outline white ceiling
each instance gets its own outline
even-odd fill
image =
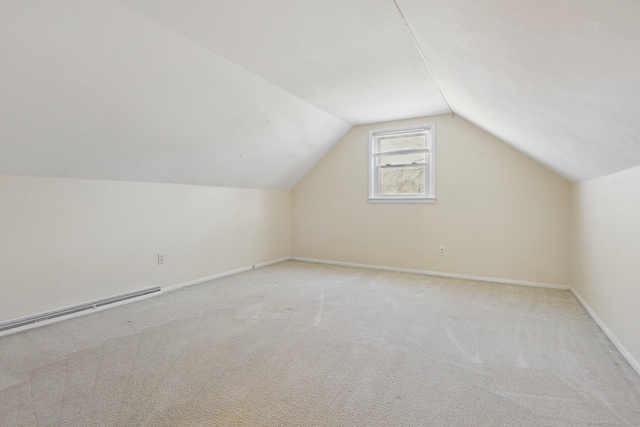
[[[148,18],[249,70],[323,110],[352,124],[360,124],[446,113],[448,110],[418,51],[404,22],[392,0],[246,0],[242,1],[194,0],[187,2],[172,0],[117,0]]]
[[[350,125],[217,55],[155,24],[117,3],[105,0],[25,1],[3,0],[0,4],[0,49],[2,60],[0,71],[0,174],[157,182],[255,188],[289,189],[350,129]]]
[[[0,145],[0,173],[280,189],[291,188],[341,137],[352,125],[443,113],[449,111],[392,0],[188,0],[64,0],[3,0],[0,4]],[[397,0],[454,111],[567,178],[578,181],[600,176],[640,164],[640,122],[635,116],[640,109],[640,2],[633,0],[545,0],[534,2],[519,0]]]
[[[640,2],[633,0],[517,0],[398,0],[400,5],[444,92],[454,111],[570,180],[580,181],[608,174],[640,164]]]

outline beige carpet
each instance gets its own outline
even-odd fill
[[[0,338],[0,426],[546,426],[640,425],[640,379],[569,292],[295,262],[288,262],[195,286],[184,290]]]

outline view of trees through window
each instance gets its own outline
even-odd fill
[[[382,168],[380,171],[380,194],[384,195],[401,194],[424,194],[424,182],[425,166],[408,166],[410,167],[388,168]]]

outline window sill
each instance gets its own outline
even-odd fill
[[[388,198],[378,197],[376,198],[369,198],[368,201],[371,204],[388,204],[386,203],[395,204],[416,204],[421,203],[432,204],[436,203],[436,197],[429,197],[399,198]]]

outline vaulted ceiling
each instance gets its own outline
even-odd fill
[[[397,0],[402,15],[393,0],[191,0],[187,2],[172,0],[3,0],[0,4],[0,174],[48,176],[281,189],[291,188],[353,125],[445,113],[453,111],[569,179],[579,182],[640,164],[640,121],[635,116],[640,110],[640,3],[634,0],[597,1]],[[410,28],[431,69],[426,66],[409,30]]]

